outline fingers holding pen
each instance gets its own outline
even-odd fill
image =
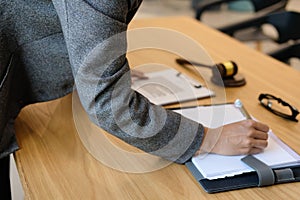
[[[253,154],[262,152],[267,146],[268,144],[268,135],[269,127],[266,125],[262,123],[252,120],[245,120],[236,124],[240,124],[241,128],[240,133],[241,133],[240,138],[241,143],[239,144],[241,148],[240,147],[241,154]]]
[[[249,138],[245,138],[243,144],[240,149],[240,154],[254,154],[262,152],[267,146],[268,145],[268,141],[265,139]]]
[[[269,131],[269,127],[267,125],[260,122],[259,122],[252,120],[246,120],[248,121],[252,124],[250,125],[257,130],[259,130],[263,132],[267,132]]]
[[[240,125],[247,130],[247,128],[249,132],[249,136],[256,138],[267,139],[268,137],[267,132],[268,134],[269,129],[270,128],[266,125],[260,122],[255,121],[251,119],[247,119],[249,120],[244,120],[240,122]]]
[[[268,143],[267,138],[268,140],[268,135],[269,127],[262,123],[249,119],[250,120],[245,120],[238,122],[225,125],[223,127],[216,129],[206,129],[208,130],[203,143],[203,148],[208,149],[209,144],[214,146],[210,150],[210,152],[225,155],[234,155],[249,154],[253,154],[261,152],[265,148],[267,147]]]

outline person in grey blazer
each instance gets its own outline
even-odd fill
[[[72,92],[75,84],[81,102],[91,121],[100,127],[130,144],[144,151],[174,162],[183,163],[199,152],[208,150],[216,153],[228,155],[255,153],[262,151],[267,145],[267,136],[268,126],[252,120],[248,120],[224,126],[217,140],[209,136],[208,131],[219,132],[206,128],[201,125],[178,114],[150,103],[148,99],[131,89],[130,69],[126,57],[126,33],[128,25],[141,4],[142,0],[14,0],[0,0],[0,7],[0,159],[6,158],[10,154],[18,149],[13,127],[15,118],[23,107],[29,104],[47,101],[61,97]]]

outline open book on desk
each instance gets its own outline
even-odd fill
[[[210,193],[249,187],[258,186],[259,178],[256,171],[241,160],[244,156],[225,156],[214,154],[208,154],[204,155],[200,155],[192,158],[186,165],[203,188]],[[281,176],[288,176],[280,179],[276,176],[276,170],[274,173],[276,177],[276,182],[274,184],[282,182],[300,181],[300,156],[284,143],[271,131],[269,131],[268,147],[261,153],[252,156],[256,159],[264,163],[272,169],[278,169],[282,170],[289,169]],[[193,108],[178,110],[174,110],[177,112],[188,118],[192,119],[208,127],[215,128],[230,123],[244,120],[245,118],[238,108],[237,108],[232,104],[223,104],[225,105],[205,106],[201,106]]]
[[[144,74],[149,78],[147,79],[135,79],[132,84],[132,88],[146,97],[154,104],[159,105],[163,105],[191,100],[195,100],[201,98],[209,97],[214,95],[213,91],[210,90],[204,86],[199,82],[173,69],[168,69],[160,71],[147,73]]]

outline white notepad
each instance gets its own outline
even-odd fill
[[[255,171],[240,160],[245,156],[225,156],[213,154],[207,154],[205,155],[200,155],[192,158],[192,162],[205,178],[210,179],[214,179],[228,177],[248,172]],[[242,114],[239,109],[235,108],[233,104],[225,104],[227,105],[207,106],[203,106],[192,108],[180,110],[176,110],[174,111],[182,114],[182,115],[200,123],[208,127],[218,127],[224,124],[243,120],[245,118]],[[298,165],[300,164],[300,156],[289,147],[280,140],[272,131],[269,131],[268,147],[261,153],[253,156],[257,158],[269,166],[273,168],[289,166]]]
[[[135,79],[132,84],[132,88],[146,97],[154,104],[159,105],[164,105],[177,102],[181,102],[191,100],[195,100],[201,98],[209,97],[214,95],[213,91],[210,90],[204,86],[199,82],[191,78],[184,75],[173,69],[168,69],[160,71],[148,73],[144,74],[149,78],[147,79]]]

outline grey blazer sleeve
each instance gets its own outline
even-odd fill
[[[131,84],[130,71],[126,57],[126,50],[127,46],[126,35],[127,26],[141,2],[132,0],[75,0],[77,1],[52,0],[57,11],[62,27],[75,80],[76,87],[82,104],[92,121],[100,127],[130,144],[150,153],[178,163],[183,163],[189,159],[197,150],[201,144],[203,137],[203,127],[197,123],[187,119],[171,111],[168,111],[159,106],[153,105],[144,97],[131,89]]]

